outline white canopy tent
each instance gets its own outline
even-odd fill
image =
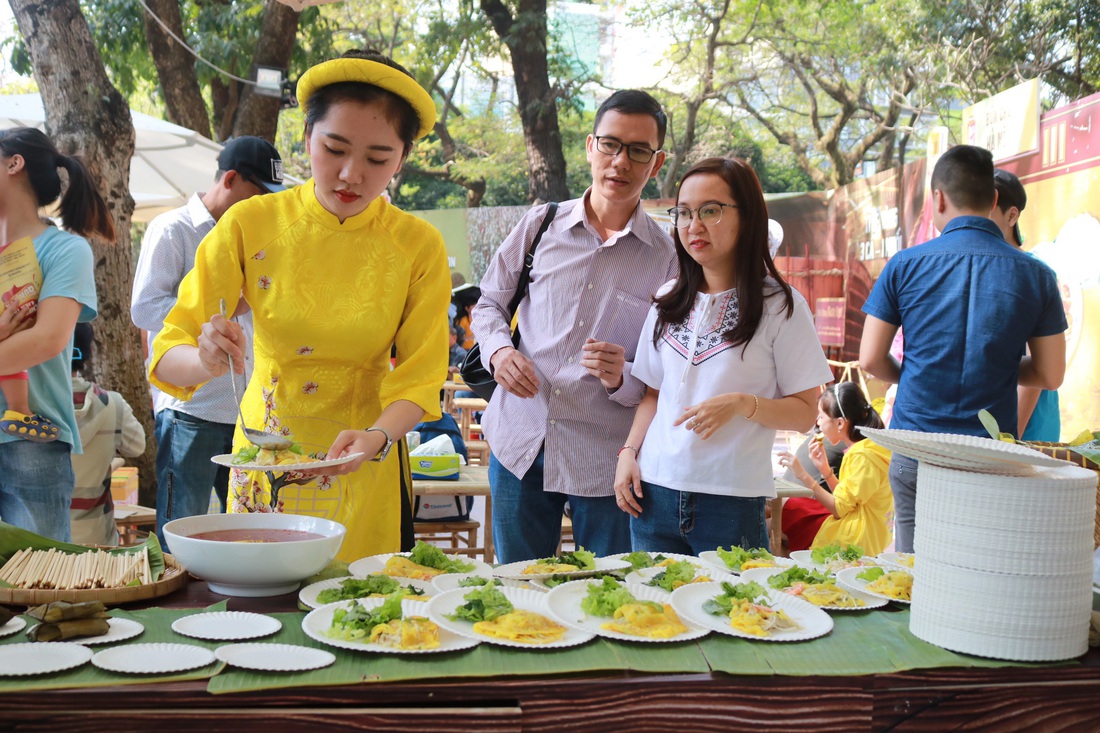
[[[183,205],[194,192],[207,190],[213,182],[217,169],[217,158],[222,146],[189,129],[131,110],[136,135],[135,150],[130,169],[130,192],[135,202],[134,221],[147,221],[163,211]],[[45,115],[40,95],[36,94],[0,95],[0,129],[26,126],[44,129]]]

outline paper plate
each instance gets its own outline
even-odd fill
[[[409,553],[386,553],[362,558],[353,562],[349,566],[349,571],[353,576],[362,577],[375,573],[385,573],[385,563],[396,554],[408,557]],[[483,574],[489,576],[493,574],[491,566],[484,562],[475,558],[471,558],[447,554],[448,559],[467,563],[473,566],[470,570],[458,572],[466,573]]]
[[[857,574],[866,568],[847,568],[837,572],[837,577],[839,585],[850,590],[857,591],[876,597],[902,604],[910,604],[912,600],[903,600],[870,590],[867,587],[869,581],[857,578]]]
[[[329,637],[326,633],[331,627],[335,609],[349,607],[352,601],[342,601],[322,606],[310,612],[302,621],[302,628],[305,634],[316,641],[330,646],[357,651],[394,654],[426,654],[456,651],[472,648],[478,644],[479,640],[454,633],[440,624],[440,646],[433,649],[397,649],[364,641],[354,641]],[[402,612],[404,617],[418,616],[429,617],[425,603],[402,600]],[[380,605],[387,599],[379,598],[368,598],[359,600],[359,604],[369,609]]]
[[[285,473],[295,471],[306,471],[342,465],[354,461],[364,454],[360,452],[338,458],[321,460],[303,463],[278,465],[274,466],[251,463],[235,463],[236,454],[222,454],[211,457],[211,461],[222,466],[244,470],[253,470],[280,473]]]
[[[524,574],[523,570],[533,565],[536,561],[522,561],[499,566],[492,571],[494,576],[518,580],[531,580],[537,578],[546,579],[556,575],[580,578],[604,573],[628,571],[631,567],[627,562],[611,558],[596,558],[594,562],[595,568],[590,570],[578,569],[574,571],[551,573],[540,573]]]
[[[258,638],[276,633],[282,626],[281,621],[270,616],[256,613],[238,612],[222,612],[200,613],[182,617],[172,623],[172,630],[184,636],[207,640],[232,640]]]
[[[709,633],[708,629],[684,622],[689,630],[671,638],[653,638],[628,634],[617,631],[602,628],[603,624],[610,623],[613,619],[588,614],[581,608],[581,601],[588,595],[588,587],[595,581],[579,581],[563,584],[553,589],[547,596],[547,605],[555,617],[568,626],[614,640],[638,642],[677,642],[700,638]],[[626,582],[625,586],[637,600],[655,601],[664,604],[669,603],[669,594],[661,589]]]
[[[189,670],[209,665],[217,661],[213,651],[197,645],[169,643],[144,643],[118,646],[98,652],[91,659],[93,666],[109,671],[132,674],[165,674]]]
[[[594,633],[580,630],[565,624],[567,630],[560,640],[539,644],[531,644],[486,636],[473,631],[474,622],[449,618],[456,608],[466,603],[464,597],[471,589],[458,589],[442,593],[434,598],[428,604],[429,615],[440,626],[464,637],[498,645],[531,650],[565,648],[582,644],[594,638]],[[562,622],[552,613],[547,604],[547,594],[536,590],[505,587],[500,590],[516,609],[535,612],[560,623]]]
[[[883,563],[909,572],[913,572],[915,555],[912,553],[890,552],[879,553],[877,559]]]
[[[678,561],[688,561],[698,566],[703,565],[699,557],[692,555],[686,555],[677,553],[659,552],[649,552],[650,557],[663,556],[663,558]],[[634,553],[620,553],[607,556],[608,559],[625,561],[626,555]]]
[[[766,637],[759,637],[743,632],[732,627],[727,616],[712,615],[703,610],[703,603],[723,593],[721,583],[701,583],[683,586],[672,593],[671,604],[678,615],[687,622],[725,634],[757,641],[782,642],[807,640],[826,635],[833,627],[833,622],[829,615],[813,605],[783,593],[772,590],[767,591],[768,607],[785,611],[800,628],[775,633]]]
[[[345,576],[317,582],[303,588],[299,593],[299,602],[311,608],[316,608],[322,605],[318,600],[319,593],[324,590],[340,588],[343,582],[357,576]],[[403,588],[409,586],[423,591],[426,595],[410,597],[410,600],[418,600],[425,603],[433,595],[439,591],[431,582],[402,578],[397,580]]]
[[[471,573],[451,573],[438,576],[432,579],[433,595],[439,592],[452,590],[462,587],[468,590],[475,586],[461,586],[460,584],[463,580],[473,577],[479,577],[489,580],[495,580],[500,587],[529,588],[532,584],[526,582],[500,578],[495,578],[488,573],[469,572]]]
[[[20,616],[15,616],[2,626],[0,626],[0,637],[5,637],[14,634],[26,627],[26,621]]]
[[[336,658],[334,654],[324,650],[289,644],[261,643],[244,643],[221,646],[215,650],[215,658],[232,666],[250,670],[285,672],[305,671],[327,667],[334,663]]]
[[[738,575],[739,571],[731,570],[718,555],[716,551],[705,551],[698,554],[699,558],[706,563],[721,572]],[[795,564],[793,560],[786,558],[775,556],[774,559],[777,567],[789,567]]]
[[[814,562],[812,558],[812,550],[791,551],[790,557],[795,563],[808,569],[835,573],[840,570],[849,567],[865,567],[879,564],[877,558],[864,555],[857,561],[842,561],[836,559],[824,564]]]
[[[882,607],[888,604],[886,600],[877,596],[841,586],[836,581],[835,575],[830,574],[835,584],[850,595],[864,603],[860,606],[822,605],[814,604],[806,599],[789,593],[784,589],[773,588],[767,580],[772,576],[781,573],[784,569],[774,568],[761,568],[759,569],[751,569],[741,574],[740,579],[743,583],[753,581],[770,590],[776,590],[809,603],[824,610],[842,612],[869,610]]]
[[[85,645],[94,645],[112,643],[136,637],[144,631],[144,626],[139,622],[130,619],[118,618],[108,618],[109,629],[107,633],[98,636],[74,639],[74,642]]]
[[[26,676],[53,673],[80,666],[92,659],[92,650],[81,644],[66,642],[53,642],[47,643],[27,642],[0,646],[0,676]]]
[[[1022,445],[979,436],[935,433],[925,433],[917,431],[867,428],[865,435],[883,446],[907,456],[944,467],[995,473],[1016,474],[1028,474],[1031,466],[1061,467],[1067,463]]]
[[[737,582],[737,577],[728,571],[720,572],[709,563],[704,562],[696,557],[688,560],[696,569],[694,578],[702,576],[706,577],[710,580],[701,582]],[[666,569],[662,567],[651,567],[628,573],[625,579],[626,582],[652,588],[663,596],[666,601],[670,592],[656,585],[648,585],[652,580]]]

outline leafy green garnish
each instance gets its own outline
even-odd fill
[[[865,580],[869,582],[876,580],[885,574],[886,571],[881,567],[877,566],[870,566],[865,569],[857,573],[856,576],[858,579]]]
[[[544,558],[537,561],[537,563],[558,564],[572,565],[581,570],[595,570],[595,555],[580,546],[576,551],[563,553],[555,557]]]
[[[334,611],[332,624],[325,634],[332,638],[349,641],[368,639],[374,627],[402,617],[401,602],[403,594],[399,591],[389,596],[382,604],[370,611],[353,599],[347,608],[339,608]]]
[[[589,583],[586,597],[581,600],[581,608],[588,614],[604,617],[613,617],[616,610],[622,605],[635,602],[636,598],[616,580],[610,577],[605,577],[600,585]]]
[[[692,563],[685,561],[675,561],[666,566],[664,570],[646,582],[646,585],[662,588],[670,592],[681,585],[690,583],[695,578],[696,568]]]
[[[728,551],[718,546],[716,553],[726,566],[735,572],[740,572],[742,565],[750,560],[757,559],[761,559],[774,560],[774,556],[767,550],[763,548],[744,549],[738,546],[732,546]]]
[[[566,582],[577,580],[574,576],[558,574],[554,574],[549,577],[542,580],[543,585],[549,588],[553,588]]]
[[[654,556],[644,551],[636,551],[625,555],[622,559],[630,564],[633,570],[638,570],[654,566],[662,562],[668,558],[661,554]]]
[[[235,462],[240,463],[247,463],[253,461],[258,455],[260,448],[255,445],[252,444],[243,446],[237,451]]]
[[[461,579],[458,583],[458,587],[478,587],[483,586],[491,582],[490,579],[480,576],[473,576]]]
[[[747,600],[754,603],[766,598],[766,591],[759,583],[751,582],[734,585],[727,582],[722,582],[723,593],[703,603],[702,609],[711,615],[724,615],[728,616],[732,609],[734,600]]]
[[[439,548],[423,541],[417,541],[409,556],[410,560],[417,564],[449,572],[468,572],[474,569],[474,564],[465,562],[455,559],[448,558],[444,552]]]
[[[480,588],[472,590],[464,596],[465,604],[456,608],[454,613],[448,617],[454,620],[462,619],[474,622],[485,621],[491,621],[513,611],[514,607],[498,588],[495,581],[491,581]]]
[[[784,589],[799,581],[807,584],[822,584],[835,582],[830,574],[794,566],[774,575],[768,577],[767,581],[770,586],[777,589]]]
[[[823,547],[815,548],[811,551],[812,562],[820,564],[824,564],[837,559],[845,561],[852,561],[859,560],[864,554],[863,548],[857,545],[849,545],[845,548],[838,543],[834,543]]]
[[[388,576],[379,574],[369,576],[365,578],[346,578],[339,587],[322,590],[317,597],[317,603],[325,604],[343,600],[354,599],[378,595],[389,595],[402,588],[405,596],[420,596],[425,595],[424,591],[411,585],[403,587],[400,582]]]

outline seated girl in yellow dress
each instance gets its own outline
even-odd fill
[[[401,438],[420,421],[440,418],[439,389],[446,377],[448,358],[447,311],[451,286],[444,241],[435,227],[390,205],[382,195],[416,140],[431,131],[437,113],[432,99],[404,69],[379,53],[355,51],[309,69],[298,82],[297,97],[305,112],[305,145],[314,177],[295,189],[258,196],[233,206],[200,245],[193,269],[181,283],[177,301],[155,341],[149,372],[154,386],[185,400],[204,382],[227,371],[232,356],[237,373],[243,374],[243,336],[238,324],[219,315],[219,300],[235,305],[242,297],[253,313],[255,365],[241,404],[247,427],[294,437],[313,458],[338,458],[361,452],[361,457],[337,467],[290,476],[273,507],[267,474],[234,469],[230,484],[229,512],[277,511],[326,517],[346,524],[348,532],[338,557],[345,560],[412,547],[412,528],[406,452]],[[233,447],[248,445],[238,425]],[[396,348],[396,361],[391,369],[391,348]]]
[[[819,399],[817,423],[824,438],[845,448],[838,479],[826,460],[822,445],[816,441],[810,448],[810,458],[821,471],[832,493],[816,482],[791,453],[782,453],[780,460],[782,465],[790,467],[798,480],[814,492],[813,498],[792,498],[785,502],[782,516],[783,532],[787,537],[789,550],[793,551],[822,547],[835,543],[860,546],[867,555],[878,555],[889,546],[892,536],[890,524],[893,511],[893,500],[888,473],[891,456],[890,451],[866,438],[859,432],[859,427],[882,428],[883,424],[878,414],[867,401],[858,385],[852,382],[841,382],[823,392]]]

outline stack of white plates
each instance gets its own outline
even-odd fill
[[[935,435],[926,440],[919,433],[909,433],[891,442],[889,434],[902,431],[880,431],[896,451],[904,455],[913,442],[919,462],[914,550],[920,560],[915,564],[910,629],[920,639],[954,651],[978,656],[1025,661],[1052,661],[1073,658],[1086,652],[1091,602],[1090,591],[1093,517],[1097,480],[1095,472],[1068,464],[1011,444],[965,436]],[[996,470],[996,454],[1000,452],[1009,470]],[[950,457],[941,461],[933,457],[940,448]],[[963,465],[971,459],[980,466]]]

